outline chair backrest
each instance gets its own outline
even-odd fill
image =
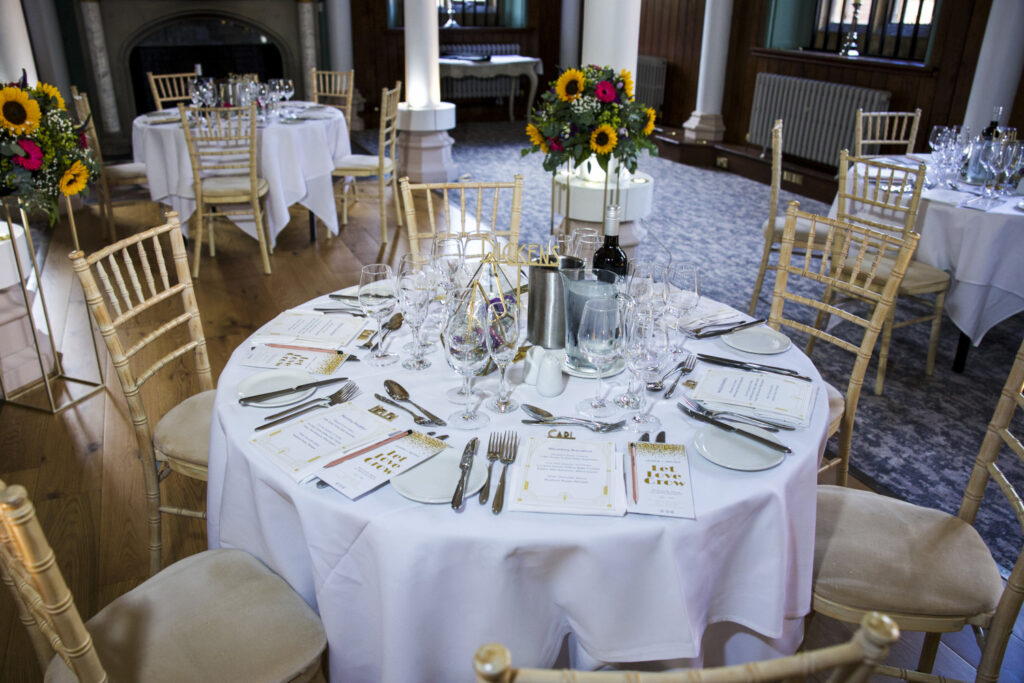
[[[161,110],[167,106],[182,102],[192,101],[189,91],[189,81],[198,75],[193,72],[161,74],[157,75],[147,71],[147,77],[149,81],[156,109]]]
[[[93,645],[92,639],[82,620],[51,549],[36,516],[35,510],[23,486],[9,486],[0,480],[0,575],[12,593],[21,621],[27,629],[42,671],[46,670],[54,654],[58,654],[81,681],[106,681],[107,677]]]
[[[896,165],[875,159],[850,156],[847,150],[842,150],[840,155],[836,218],[841,221],[855,223],[898,235],[901,239],[907,234],[915,231],[917,216],[925,174],[925,164],[912,168]]]
[[[771,173],[771,189],[769,209],[769,225],[773,231],[778,214],[778,202],[782,177],[782,143],[783,119],[776,119],[771,131],[772,162]]]
[[[398,107],[400,100],[402,82],[398,81],[393,89],[382,88],[380,110],[379,141],[378,155],[379,154],[381,168],[383,168],[385,158],[389,158],[393,169],[394,168],[396,155],[398,130],[397,129]]]
[[[1014,416],[1018,408],[1024,409],[1024,340],[1018,350],[972,470],[958,514],[961,519],[973,524],[990,480],[994,480],[1014,511],[1019,523],[1024,531],[1024,506],[1020,493],[997,462],[1004,445],[1020,461],[1024,462],[1024,434],[1014,432]],[[1024,547],[1021,548],[989,627],[978,668],[978,680],[997,680],[1006,646],[1024,599]],[[1016,429],[1021,426],[1018,419]]]
[[[343,112],[345,116],[346,124],[351,127],[351,115],[354,85],[354,70],[344,71],[337,71],[321,70],[314,67],[312,71],[312,98],[314,102],[332,106]]]
[[[127,402],[141,456],[147,495],[159,500],[159,486],[150,420],[141,395],[141,387],[160,370],[176,359],[191,353],[200,392],[214,388],[204,335],[189,269],[184,242],[176,212],[167,212],[167,223],[114,243],[88,256],[81,251],[70,253],[73,268],[81,283],[89,310],[106,344]],[[159,558],[150,557],[152,573],[159,569]],[[149,538],[150,547],[159,547],[159,538]],[[159,525],[150,525],[150,533],[159,534]],[[169,248],[171,263],[164,257]]]
[[[193,172],[193,180],[198,189],[201,178],[212,175],[243,175],[249,177],[252,192],[256,192],[258,180],[257,171],[257,129],[256,104],[251,104],[245,107],[188,107],[178,105]]]
[[[450,234],[460,237],[465,244],[475,241],[490,242],[492,247],[505,251],[501,239],[518,248],[521,211],[523,178],[517,174],[511,182],[451,182],[411,184],[406,176],[398,180],[407,221],[406,226],[411,253],[420,253],[420,239],[429,240],[439,234]],[[425,221],[418,220],[416,202],[417,193],[425,204]],[[507,208],[501,205],[507,202]]]
[[[921,109],[919,108],[912,112],[866,112],[858,108],[856,116],[855,141],[855,156],[863,156],[866,152],[865,147],[871,145],[899,146],[904,154],[912,154],[921,116]]]
[[[476,651],[473,662],[477,683],[564,683],[569,680],[578,683],[676,683],[683,681],[714,683],[747,683],[751,681],[804,680],[811,674],[834,669],[830,683],[850,683],[866,681],[877,666],[885,660],[891,646],[897,642],[900,634],[896,622],[884,615],[869,612],[862,620],[859,628],[848,642],[775,659],[729,666],[680,672],[590,671],[512,668],[510,652],[499,643],[484,644]]]
[[[887,232],[799,211],[797,202],[789,202],[768,325],[776,330],[788,327],[829,343],[854,355],[855,359],[845,394],[845,409],[839,431],[839,457],[829,465],[838,469],[837,480],[845,485],[855,415],[864,377],[880,330],[895,301],[919,236],[911,232],[904,238]],[[836,316],[863,330],[859,342],[847,340],[809,323],[811,314]],[[835,298],[851,297],[867,302],[870,310],[862,316],[834,305]],[[808,228],[807,236],[796,242],[797,221]],[[797,260],[793,258],[794,250],[801,254]],[[838,297],[827,297],[832,292]]]

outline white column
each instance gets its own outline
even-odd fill
[[[559,68],[564,69],[579,66],[580,44],[580,29],[579,25],[580,15],[580,0],[562,0],[562,5],[559,52]]]
[[[352,41],[352,21],[350,0],[327,0],[327,23],[331,62],[330,69],[338,71],[348,71],[352,69],[354,63]]]
[[[1003,124],[1012,110],[1017,87],[1024,69],[1024,45],[1018,35],[1024,24],[1024,3],[1020,0],[994,0],[991,7],[964,118],[964,125],[976,134],[990,122],[993,109],[998,106],[1004,106]]]
[[[85,49],[91,62],[98,91],[96,99],[99,104],[100,118],[107,133],[118,133],[121,129],[117,109],[117,104],[109,61],[99,0],[81,0],[80,5],[86,41]]]
[[[433,0],[404,0],[405,83],[406,101],[411,108],[421,108],[439,104],[441,100],[440,92],[438,14],[437,3]]]
[[[730,34],[733,0],[705,0],[705,10],[702,37],[696,108],[683,126],[685,130],[684,138],[688,140],[700,140],[717,141],[722,139],[725,129],[722,117],[722,107]]]
[[[636,78],[641,6],[641,0],[586,0],[584,9],[583,38],[581,61],[583,65],[609,66],[618,71],[626,69]]]
[[[308,98],[313,89],[311,70],[316,66],[316,55],[317,37],[314,7],[312,0],[297,0],[298,20],[299,35],[301,47],[300,59],[305,97]]]
[[[33,87],[38,79],[31,43],[20,0],[0,0],[0,82],[13,82],[21,78],[23,68],[26,72],[29,85]]]

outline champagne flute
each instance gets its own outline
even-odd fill
[[[442,285],[447,292],[457,287],[458,275],[464,265],[464,250],[462,240],[456,237],[446,236],[435,236],[432,242],[431,249],[432,261],[442,280]]]
[[[673,343],[670,350],[676,354],[685,353],[685,340],[689,337],[684,322],[699,304],[701,287],[699,266],[689,263],[683,263],[674,267],[672,271],[672,285],[666,309],[667,314],[672,321],[680,339],[679,343]]]
[[[378,331],[377,353],[367,362],[374,367],[383,367],[395,363],[398,359],[397,355],[385,352],[383,343],[385,319],[395,311],[398,297],[392,270],[388,265],[379,263],[362,266],[358,290],[358,301],[363,312],[377,321]]]
[[[430,367],[432,363],[424,358],[425,347],[421,339],[421,331],[427,315],[429,305],[434,296],[434,285],[428,263],[423,258],[407,260],[403,257],[399,272],[399,298],[405,322],[409,324],[413,337],[412,346],[412,357],[403,361],[402,366],[410,370],[422,370]]]
[[[487,338],[488,334],[487,311],[483,304],[483,297],[474,289],[468,289],[465,296],[449,319],[444,330],[444,345],[450,364],[463,379],[463,391],[465,395],[465,405],[463,410],[454,412],[448,419],[448,424],[453,428],[471,430],[479,429],[489,423],[487,415],[477,412],[473,406],[474,395],[470,387],[471,379],[484,365],[488,358]]]
[[[627,392],[617,398],[617,404],[635,410],[628,418],[627,426],[631,431],[640,432],[650,431],[657,428],[661,423],[657,417],[643,411],[646,400],[644,388],[647,382],[658,378],[670,350],[666,328],[660,322],[650,309],[636,311],[631,317],[627,330],[624,353],[631,377]]]
[[[506,376],[508,366],[512,363],[518,349],[520,332],[518,305],[507,298],[488,304],[488,333],[486,338],[488,351],[492,360],[499,369],[500,377],[498,394],[485,405],[498,413],[507,413],[515,411],[519,406],[518,402],[511,399],[512,390]]]
[[[603,374],[605,368],[613,363],[621,355],[623,340],[623,327],[622,314],[617,301],[613,298],[589,299],[583,308],[578,334],[579,349],[588,362],[596,368],[597,386],[595,397],[578,402],[577,409],[586,416],[600,419],[613,415],[617,410],[615,404],[604,399]]]

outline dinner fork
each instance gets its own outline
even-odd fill
[[[674,392],[681,378],[693,371],[696,365],[696,355],[690,352],[682,361],[683,366],[679,373],[676,377],[672,384],[664,394],[664,398],[670,398]]]
[[[492,506],[492,512],[497,515],[502,511],[508,466],[514,462],[517,454],[519,442],[519,437],[513,432],[506,432],[502,440],[499,457],[500,461],[503,466],[494,500]]]
[[[261,431],[282,423],[314,410],[344,403],[359,395],[359,387],[353,382],[349,381],[336,391],[328,396],[310,401],[289,411],[285,411],[268,417],[267,420],[273,420],[256,427],[255,431]],[[273,418],[283,414],[278,420]]]
[[[493,463],[498,459],[500,452],[502,435],[496,433],[492,433],[489,439],[487,449],[487,458],[488,462],[487,475],[484,485],[479,495],[479,502],[485,505],[488,501],[491,482],[491,478]]]

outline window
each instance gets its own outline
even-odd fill
[[[499,27],[522,28],[526,26],[526,0],[437,0],[440,27],[445,28]],[[404,13],[402,0],[389,0],[388,7],[389,28],[400,28],[404,26]]]

